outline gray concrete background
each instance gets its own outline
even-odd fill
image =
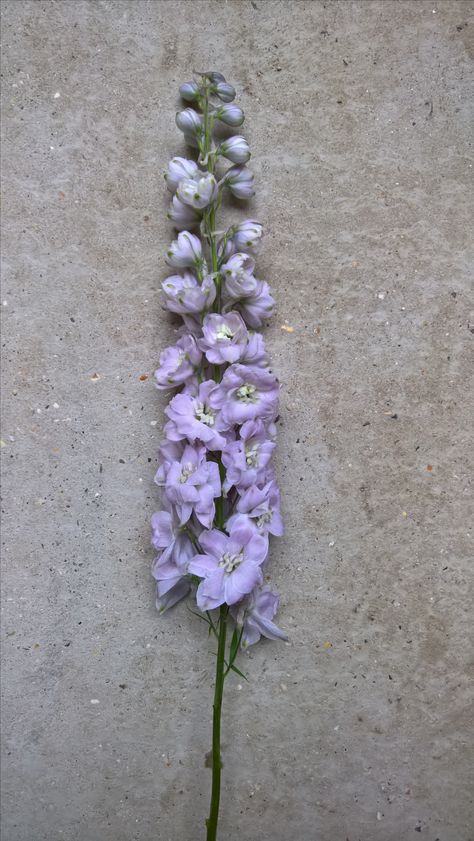
[[[4,758],[3,841],[197,841],[202,838],[211,778],[203,763],[210,741],[212,655],[202,625],[182,606],[162,619],[155,614],[148,523],[159,498],[153,481],[164,403],[151,384],[151,373],[173,330],[159,307],[158,282],[167,274],[162,256],[171,236],[161,172],[169,157],[184,150],[174,123],[177,87],[194,69],[219,69],[235,84],[246,115],[258,193],[243,216],[257,216],[267,227],[259,273],[273,285],[279,310],[265,337],[284,386],[277,466],[283,492],[287,536],[273,545],[272,578],[283,594],[280,622],[290,635],[290,644],[262,643],[243,661],[250,683],[231,679],[226,687],[222,838],[231,841],[412,841],[470,841],[474,836],[469,669],[472,656],[469,590],[472,531],[470,520],[473,316],[468,257],[472,163],[468,108],[474,16],[470,2],[280,2],[276,0],[176,2],[39,2],[3,0],[4,236],[3,327],[4,613]]]

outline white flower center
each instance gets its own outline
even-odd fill
[[[216,331],[216,338],[220,340],[228,340],[233,338],[234,334],[230,328],[226,324],[222,324]]]
[[[250,467],[256,467],[258,464],[258,460],[259,448],[258,444],[245,448],[246,464]]]
[[[237,554],[224,553],[221,557],[219,563],[219,567],[223,568],[226,574],[230,574],[235,571],[243,561],[243,551]]]
[[[253,384],[246,383],[237,390],[237,396],[239,400],[245,403],[254,403],[257,401],[256,388]]]
[[[189,477],[194,471],[195,467],[191,464],[189,463],[183,466],[181,474],[179,480],[180,483],[185,483]]]
[[[259,517],[257,518],[256,523],[258,528],[260,528],[270,522],[271,522],[273,516],[273,512],[271,510],[267,512],[266,512]]]
[[[205,424],[209,426],[213,426],[215,422],[215,413],[211,409],[207,407],[202,403],[197,403],[195,410],[195,415],[196,419]]]

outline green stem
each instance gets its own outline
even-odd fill
[[[224,530],[224,497],[221,492],[221,496],[216,499],[215,506],[216,510],[215,519],[215,524],[219,529]],[[222,462],[220,455],[218,458],[219,476],[220,474],[221,486],[225,479],[226,473],[224,465],[223,466]]]
[[[216,665],[214,701],[213,706],[212,768],[212,787],[209,817],[206,822],[207,828],[207,841],[216,841],[219,811],[222,763],[221,754],[221,718],[224,682],[225,676],[225,657],[228,607],[223,604],[220,609],[218,637],[218,647]]]
[[[207,830],[207,841],[216,841],[219,812],[222,762],[221,757],[221,714],[226,665],[225,659],[228,606],[223,604],[220,608],[219,621],[216,634],[218,641],[218,647],[216,663],[212,737],[212,782],[209,818],[206,822]],[[213,309],[218,312],[220,308],[220,278],[218,272],[218,261],[216,235],[216,206],[214,205],[204,214],[204,226],[210,250],[211,270],[215,277],[216,297]],[[215,157],[211,153],[213,117],[209,113],[209,97],[208,86],[206,81],[202,105],[204,125],[203,150],[203,157],[207,159],[207,170],[213,174],[215,170]],[[216,501],[215,527],[222,530],[224,526],[224,498],[222,494]],[[216,365],[214,369],[215,381],[220,382],[222,375],[221,367]],[[219,457],[219,470],[221,482],[225,479],[225,470]]]

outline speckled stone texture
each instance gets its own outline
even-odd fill
[[[199,841],[203,836],[211,781],[203,760],[210,745],[211,682],[214,662],[203,624],[182,605],[162,619],[155,613],[148,522],[159,501],[153,480],[165,402],[150,380],[160,352],[174,338],[171,322],[159,308],[159,283],[166,275],[163,255],[171,236],[162,170],[170,156],[185,151],[174,123],[178,86],[194,69],[220,69],[236,86],[245,111],[258,193],[240,217],[257,216],[267,227],[259,274],[273,285],[279,308],[265,338],[283,386],[277,470],[283,491],[286,537],[272,546],[272,578],[283,594],[280,624],[289,632],[290,644],[263,643],[241,660],[250,682],[228,679],[224,707],[224,781],[221,838],[230,841],[406,841],[473,841],[469,700],[471,546],[472,350],[474,328],[468,254],[472,209],[469,91],[474,16],[471,2],[282,2],[275,0],[175,2],[3,0],[3,269],[4,673],[3,841]]]

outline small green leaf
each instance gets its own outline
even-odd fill
[[[248,678],[234,665],[230,665],[232,666],[230,668],[245,680],[248,682]]]
[[[238,650],[239,640],[239,633],[235,627],[234,629],[230,645],[229,656],[230,662],[233,663],[237,654]]]
[[[217,639],[218,639],[218,631],[209,611],[206,611],[207,619],[209,623],[211,629]]]

